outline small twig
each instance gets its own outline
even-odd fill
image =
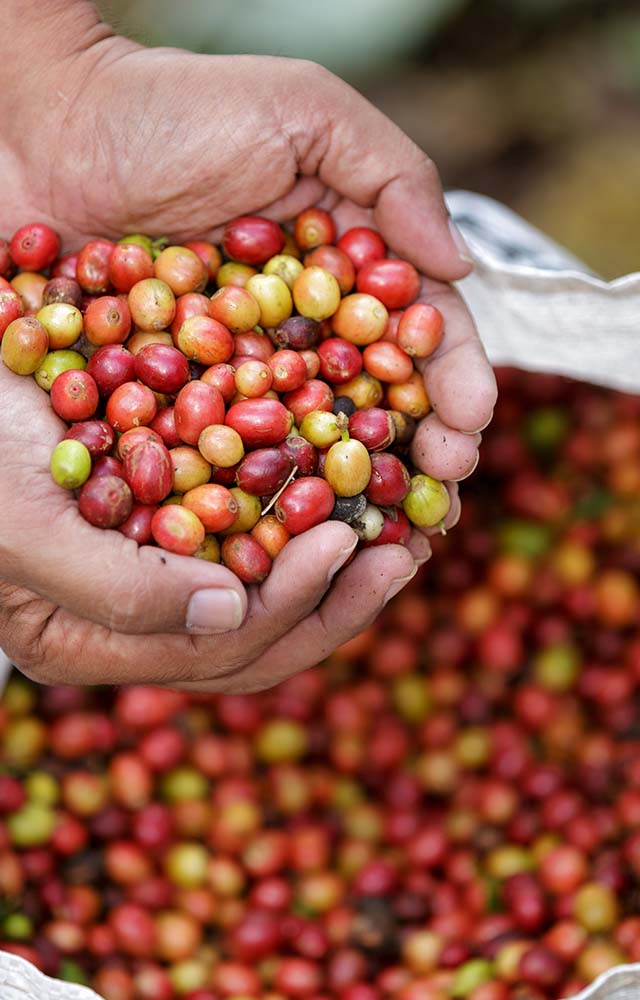
[[[289,476],[278,491],[271,499],[267,505],[262,511],[261,516],[266,515],[276,503],[280,496],[292,480],[298,470],[297,464],[292,470]]]

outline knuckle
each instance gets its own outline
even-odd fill
[[[62,662],[42,654],[42,651],[31,645],[26,645],[11,651],[10,661],[30,680],[41,685],[52,685],[67,684],[71,682],[69,675]]]
[[[295,60],[299,73],[306,82],[312,81],[319,85],[334,85],[339,80],[331,71],[321,64],[310,59]]]
[[[436,164],[425,152],[421,150],[422,168],[428,183],[432,185],[440,183],[440,176],[438,168]]]

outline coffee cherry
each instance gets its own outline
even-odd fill
[[[275,275],[281,279],[287,286],[290,292],[296,279],[303,270],[303,265],[300,260],[286,253],[276,255],[268,260],[263,267],[263,273],[267,275]]]
[[[85,244],[77,255],[75,278],[84,292],[90,295],[101,295],[107,292],[109,285],[109,270],[110,260],[115,247],[111,241],[103,239],[97,239]]]
[[[169,246],[160,252],[153,263],[155,277],[165,282],[171,289],[174,295],[178,296],[194,292],[201,292],[206,286],[209,276],[208,268],[197,254],[192,250],[183,246]]]
[[[167,497],[173,488],[174,476],[173,466],[169,451],[161,442],[150,439],[132,448],[124,457],[123,466],[124,477],[137,501],[146,504],[157,504]]]
[[[282,487],[291,473],[293,466],[292,458],[279,448],[264,448],[253,451],[244,458],[238,467],[236,474],[236,480],[241,489],[255,496],[270,496]]]
[[[227,412],[224,422],[238,433],[246,449],[252,449],[257,447],[275,445],[284,440],[291,427],[291,416],[286,406],[276,400],[265,398],[254,398],[235,403]]]
[[[441,522],[449,511],[450,505],[450,498],[444,484],[424,474],[419,474],[411,478],[410,490],[403,502],[403,508],[410,521],[420,527],[431,527]]]
[[[227,468],[237,465],[242,459],[244,455],[244,447],[240,435],[230,427],[220,424],[215,424],[204,428],[198,439],[198,449],[202,456],[212,465]]]
[[[55,447],[51,457],[50,467],[53,479],[60,486],[68,490],[74,490],[80,488],[87,480],[91,473],[91,455],[88,449],[80,441],[72,440],[63,440]]]
[[[332,488],[336,495],[346,497],[354,496],[363,492],[366,488],[371,477],[372,466],[368,451],[362,443],[354,439],[346,441],[341,441],[331,446],[325,460],[324,474],[327,481]]]
[[[305,255],[304,262],[305,267],[317,266],[331,273],[337,280],[342,296],[351,291],[355,283],[355,269],[351,260],[346,253],[334,246],[326,245],[320,245]]]
[[[219,391],[214,387],[203,382],[194,381],[186,384],[177,395],[174,407],[174,415],[176,430],[183,442],[196,446],[201,433],[207,426],[225,423],[225,408],[224,401]]]
[[[116,435],[113,429],[107,422],[95,419],[80,422],[75,424],[66,431],[65,436],[66,440],[72,439],[81,442],[88,450],[92,459],[109,454],[114,447]]]
[[[342,496],[337,496],[330,516],[330,520],[337,520],[352,525],[360,522],[367,507],[367,501],[363,494],[358,494],[346,497]]]
[[[396,434],[395,424],[388,411],[375,407],[369,409],[356,411],[350,416],[348,427],[350,436],[363,443],[369,452],[385,450],[395,440]]]
[[[315,476],[309,476],[292,482],[284,490],[275,505],[275,515],[292,535],[297,535],[328,519],[334,506],[335,496],[334,492],[326,480]]]
[[[151,529],[154,539],[162,549],[182,555],[194,555],[204,542],[205,534],[205,528],[195,513],[184,506],[170,505],[160,507],[153,516],[151,523]]]
[[[274,342],[280,347],[300,351],[314,347],[318,344],[321,334],[321,326],[315,319],[303,316],[291,316],[279,325],[273,334]]]
[[[34,374],[35,381],[43,390],[50,392],[53,381],[63,372],[71,370],[85,370],[87,363],[84,357],[76,351],[66,350],[48,351],[40,366]]]
[[[66,349],[74,344],[83,332],[83,318],[78,308],[63,302],[54,302],[43,306],[38,312],[36,317],[46,329],[49,336],[49,350]]]
[[[108,277],[116,292],[120,294],[127,294],[138,281],[154,277],[154,268],[151,253],[144,247],[137,244],[120,242],[113,249],[108,260]]]
[[[386,247],[380,235],[374,230],[368,227],[355,227],[346,231],[337,241],[337,247],[349,256],[357,271],[371,261],[383,259],[386,255]]]
[[[9,252],[14,263],[19,267],[25,270],[41,271],[47,268],[57,258],[60,248],[60,242],[56,233],[48,226],[43,223],[36,222],[21,227],[13,234],[9,246]]]
[[[183,354],[174,348],[159,344],[149,344],[135,355],[135,374],[138,379],[154,391],[174,395],[189,381],[189,368],[187,360]]]
[[[94,476],[86,481],[79,493],[78,502],[79,511],[83,518],[95,526],[102,528],[116,528],[126,520],[130,515],[133,503],[132,493],[127,483],[122,478],[112,475]]]
[[[155,397],[151,389],[136,382],[127,382],[115,388],[109,397],[106,407],[106,419],[116,431],[123,432],[141,425],[148,425],[153,419],[157,410],[157,405]]]
[[[89,343],[99,346],[124,343],[130,333],[132,320],[128,303],[115,296],[99,296],[91,301],[85,310],[84,319],[84,333]]]
[[[367,503],[361,513],[351,522],[351,526],[362,541],[372,541],[378,538],[382,532],[384,527],[384,518],[382,513],[379,508],[372,504]]]
[[[61,418],[69,422],[87,420],[95,414],[99,401],[99,395],[97,386],[90,374],[83,370],[69,369],[61,373],[52,384],[50,392],[51,403],[54,410]]]
[[[39,369],[48,351],[49,339],[45,327],[33,316],[18,317],[10,323],[6,328],[0,344],[0,355],[5,365],[16,374],[25,375],[33,374]]]
[[[335,313],[340,303],[341,296],[340,287],[334,276],[329,272],[320,267],[306,267],[296,279],[293,286],[293,300],[300,315],[317,321],[326,319]]]
[[[222,562],[244,582],[250,584],[257,584],[263,582],[270,572],[272,560],[268,554],[256,538],[249,534],[240,533],[231,535],[223,540],[221,548]]]
[[[21,298],[19,294],[9,286],[8,288],[4,288],[0,287],[0,341],[10,323],[24,314],[24,306]]]
[[[136,542],[139,546],[151,544],[153,540],[153,536],[151,526],[152,519],[158,508],[155,504],[140,504],[134,503],[129,517],[119,526],[117,530],[126,537]]]
[[[128,304],[133,322],[137,328],[143,331],[157,331],[164,330],[170,326],[175,316],[176,304],[174,293],[165,282],[157,278],[146,278],[136,283],[130,290],[128,294]]]
[[[293,350],[284,349],[276,352],[266,361],[272,373],[272,388],[279,393],[285,393],[300,388],[307,379],[307,369],[303,358]]]
[[[387,402],[390,408],[409,415],[416,420],[421,420],[430,411],[430,403],[424,385],[424,380],[421,374],[415,371],[406,382],[390,384],[387,390]]]
[[[291,412],[295,421],[299,426],[307,414],[318,411],[324,411],[331,412],[334,397],[330,387],[320,380],[310,379],[299,388],[288,393],[284,397],[284,404]]]
[[[340,440],[342,432],[334,413],[321,410],[314,410],[304,416],[300,424],[300,435],[318,448],[325,448]]]
[[[365,346],[378,340],[383,336],[388,320],[388,313],[383,303],[372,295],[359,292],[345,296],[341,301],[331,320],[332,328],[337,335],[350,342],[359,346]]]
[[[274,328],[291,316],[293,306],[291,293],[288,286],[278,275],[261,273],[250,277],[246,285],[246,289],[254,298],[258,304],[260,312],[259,324],[265,328]]]
[[[318,348],[318,356],[320,360],[320,371],[322,378],[331,383],[338,384],[350,381],[359,374],[363,366],[363,356],[355,345],[339,337],[332,337],[322,342]]]
[[[296,476],[308,476],[316,473],[318,462],[318,453],[316,449],[310,442],[298,435],[290,435],[278,446],[280,451],[291,459],[292,467],[295,466],[297,470]]]
[[[367,498],[371,503],[384,506],[400,505],[409,492],[411,480],[405,465],[396,456],[386,453],[377,452],[371,455],[371,475],[369,483],[365,491]]]
[[[374,296],[388,309],[400,309],[406,307],[417,298],[420,288],[420,277],[416,269],[409,262],[397,259],[385,259],[366,262],[359,270],[357,275],[356,284],[358,291]]]
[[[204,527],[205,531],[215,533],[223,530],[231,526],[238,517],[238,506],[233,496],[228,489],[218,484],[208,483],[194,488],[185,493],[182,500],[182,506],[196,515]]]
[[[222,262],[222,257],[218,247],[208,241],[200,240],[186,241],[183,246],[197,254],[205,265],[209,279],[215,280],[217,274]]]
[[[404,383],[410,378],[414,370],[412,361],[405,352],[396,345],[382,341],[366,346],[363,355],[363,363],[366,371],[383,382],[394,384]]]
[[[256,216],[241,216],[227,224],[224,230],[222,242],[225,253],[234,260],[251,265],[257,265],[262,264],[275,255],[281,252],[284,245],[284,236],[279,226],[275,222]]]
[[[185,319],[175,338],[176,345],[187,359],[209,366],[227,362],[234,352],[234,342],[231,334],[225,326],[211,316],[205,315],[192,315]]]
[[[71,305],[80,310],[82,303],[82,291],[76,280],[72,277],[59,276],[51,278],[44,287],[42,301],[43,307],[55,303],[63,303]]]
[[[410,356],[421,358],[427,357],[434,353],[442,340],[443,330],[443,316],[436,307],[425,303],[415,303],[407,308],[401,316],[398,323],[397,340],[398,346]]]
[[[102,398],[108,398],[114,390],[125,383],[134,381],[135,373],[135,359],[133,354],[121,345],[108,345],[97,350],[89,359],[87,363],[87,371],[95,380]]]

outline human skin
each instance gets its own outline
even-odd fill
[[[115,237],[132,230],[160,234],[175,242],[188,237],[218,238],[225,221],[239,214],[260,213],[284,222],[314,203],[331,209],[341,231],[356,223],[376,225],[393,251],[413,262],[424,275],[423,292],[445,315],[446,334],[436,356],[422,367],[433,411],[418,428],[413,454],[420,467],[451,481],[452,505],[447,524],[453,524],[459,512],[456,483],[475,467],[480,430],[489,422],[495,400],[495,381],[470,318],[449,282],[467,275],[470,266],[450,230],[437,172],[430,160],[386,118],[346,84],[313,63],[275,58],[201,56],[170,49],[146,49],[114,34],[86,0],[4,0],[0,52],[0,175],[3,189],[0,230],[5,236],[29,220],[51,223],[70,250],[95,235]],[[350,528],[338,522],[324,524],[288,543],[264,585],[247,589],[224,567],[137,546],[117,532],[101,532],[81,520],[74,499],[53,485],[48,470],[50,452],[65,431],[40,388],[0,366],[0,449],[4,465],[0,482],[0,646],[31,677],[45,683],[150,682],[203,690],[258,691],[315,662],[365,627],[431,554],[427,535],[415,531],[409,547],[388,546],[362,551],[337,575],[357,541]]]

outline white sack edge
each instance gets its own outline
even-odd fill
[[[103,1000],[95,992],[86,987],[49,978],[24,959],[7,953],[0,953],[0,1000]],[[589,986],[569,1000],[637,1000],[639,995],[640,965],[625,965],[604,972]]]
[[[623,391],[640,392],[640,273],[630,274],[608,283],[588,271],[585,265],[505,207],[489,198],[458,190],[447,195],[448,206],[472,253],[475,272],[457,285],[472,314],[492,364],[509,365],[531,371],[560,374]]]

